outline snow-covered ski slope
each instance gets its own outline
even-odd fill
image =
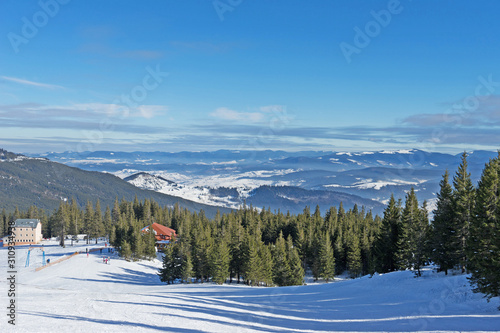
[[[236,285],[217,286],[212,284],[166,285],[160,282],[156,274],[160,261],[128,262],[112,256],[109,265],[103,263],[102,256],[109,253],[94,252],[87,257],[85,253],[36,272],[42,261],[42,253],[38,250],[31,251],[29,268],[24,268],[28,247],[20,245],[17,249],[17,267],[16,327],[7,323],[7,255],[6,248],[0,249],[2,277],[0,285],[1,307],[0,332],[160,332],[338,332],[475,331],[500,331],[500,312],[497,308],[500,304],[498,297],[489,303],[479,295],[472,293],[465,276],[437,274],[428,269],[422,278],[414,278],[412,272],[398,272],[326,284],[315,284],[297,287],[259,288]],[[45,242],[46,256],[52,261],[88,247],[80,241],[78,245],[61,248],[54,242]]]

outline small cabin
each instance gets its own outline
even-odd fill
[[[149,232],[150,228],[151,227],[153,231],[155,234],[156,242],[156,246],[158,250],[161,250],[167,246],[173,238],[177,238],[177,235],[175,230],[162,225],[157,223],[154,223],[150,226],[147,226],[140,230],[144,233],[145,233]]]

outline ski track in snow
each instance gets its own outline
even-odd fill
[[[109,253],[92,252],[88,258],[84,253],[35,273],[35,268],[42,265],[42,255],[39,249],[31,252],[31,267],[24,268],[28,246],[17,246],[16,250],[17,274],[17,323],[15,327],[7,324],[7,282],[4,277],[0,283],[3,314],[0,323],[0,332],[260,332],[343,332],[474,331],[499,332],[500,326],[499,298],[495,298],[489,303],[479,294],[473,294],[465,276],[437,274],[428,269],[421,278],[414,278],[411,272],[398,272],[326,284],[319,283],[303,286],[272,288],[259,288],[233,284],[220,286],[212,284],[167,285],[160,282],[156,274],[161,264],[160,260],[129,262],[112,255],[109,266],[102,263],[102,256]],[[64,249],[58,246],[56,241],[44,241],[47,258],[54,260],[77,251],[104,246],[103,242],[90,245],[79,243]],[[7,250],[3,247],[0,251],[0,267],[7,273]]]

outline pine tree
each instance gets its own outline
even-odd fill
[[[259,280],[267,286],[273,286],[273,260],[271,251],[270,246],[262,244],[259,248],[258,255],[260,263],[260,276]],[[294,273],[292,271],[292,276]]]
[[[431,258],[439,267],[439,271],[444,271],[446,275],[449,268],[451,269],[458,264],[458,259],[454,255],[458,249],[454,248],[457,232],[454,228],[453,223],[454,219],[453,194],[451,185],[449,183],[449,174],[447,169],[440,183],[440,191],[437,196],[437,207],[434,212],[434,216],[431,227],[432,231],[431,248],[432,246]]]
[[[475,196],[475,190],[471,180],[470,175],[467,170],[467,154],[465,151],[462,155],[462,159],[457,171],[453,179],[454,192],[453,193],[453,209],[454,211],[453,228],[456,232],[452,240],[454,243],[453,249],[457,252],[453,254],[458,260],[459,264],[462,269],[462,272],[465,272],[466,260],[466,240],[468,237],[469,227],[472,217],[472,213],[474,208]]]
[[[164,250],[164,255],[163,259],[162,268],[159,269],[159,273],[158,274],[160,278],[160,281],[170,284],[173,283],[174,279],[174,275],[175,261],[174,255],[173,246],[167,246]]]
[[[380,232],[375,240],[374,249],[376,261],[375,266],[376,272],[385,273],[397,270],[397,261],[398,245],[401,234],[401,209],[400,204],[396,203],[397,202],[392,194],[388,205],[384,211],[384,215]]]
[[[92,225],[94,220],[95,214],[92,203],[88,201],[86,206],[84,218],[84,230],[86,231],[87,235],[87,244],[89,244],[90,238],[93,237],[93,231],[94,229]]]
[[[349,270],[349,274],[351,278],[357,278],[361,273],[362,268],[361,255],[361,251],[360,247],[359,240],[355,232],[351,231],[348,236],[349,244],[347,252],[347,269]]]
[[[97,199],[94,215],[94,217],[90,226],[90,232],[95,238],[95,243],[96,245],[98,241],[98,237],[103,236],[104,232],[104,227],[102,219],[102,212],[99,199]]]
[[[285,241],[281,232],[276,242],[273,253],[273,265],[274,263],[273,272],[273,281],[279,286],[286,286],[290,285],[291,270],[287,258],[286,248]]]
[[[65,247],[65,242],[66,232],[69,224],[69,220],[68,213],[66,205],[63,201],[61,201],[55,217],[55,222],[59,231],[60,242],[60,246]]]
[[[182,241],[178,243],[181,252],[179,253],[182,260],[181,264],[181,268],[180,277],[181,281],[186,282],[191,278],[193,273],[192,269],[193,269],[191,258],[191,255],[189,251],[188,244],[186,241]]]
[[[144,245],[144,254],[147,258],[151,258],[152,259],[156,258],[156,240],[154,231],[151,227],[145,235],[143,235]]]
[[[291,270],[290,279],[290,285],[302,285],[304,280],[304,272],[297,248],[294,247],[291,235],[289,235],[286,242],[287,259]],[[333,252],[332,254],[332,260],[333,258]]]
[[[78,235],[78,228],[80,211],[77,204],[75,199],[73,197],[71,200],[69,211],[69,226],[68,233],[72,235]]]
[[[7,214],[5,208],[2,209],[2,213],[0,216],[0,235],[3,236],[7,234],[8,226],[7,228],[7,223],[8,219]]]
[[[125,240],[124,240],[121,245],[120,251],[120,255],[127,260],[131,258],[132,254],[132,251],[129,243]]]
[[[422,221],[422,216],[418,204],[417,197],[413,188],[413,186],[406,196],[405,206],[403,210],[402,221],[402,234],[398,243],[399,248],[398,251],[398,257],[399,267],[402,269],[413,269],[413,257],[417,249],[417,232]]]
[[[329,233],[325,233],[325,235],[321,239],[321,245],[320,250],[318,255],[319,259],[319,277],[323,278],[328,283],[330,279],[334,279],[335,271],[335,260],[334,253],[332,247]]]
[[[478,185],[474,217],[471,222],[470,227],[470,235],[467,242],[468,264],[468,268],[471,273],[470,281],[474,288],[474,292],[480,292],[485,294],[489,299],[493,297],[500,296],[500,150],[498,156],[490,161],[485,167]]]
[[[120,205],[117,197],[116,197],[112,211],[112,224],[117,226],[120,221],[121,215]]]
[[[260,261],[258,245],[256,240],[250,237],[244,248],[245,250],[243,272],[247,284],[254,286],[258,286],[260,283],[261,272],[260,265]]]
[[[427,263],[428,259],[428,243],[427,239],[428,235],[429,222],[427,206],[427,202],[425,200],[420,210],[419,217],[411,230],[412,234],[412,238],[414,251],[410,259],[410,262],[413,269],[416,270],[416,275],[421,277],[421,268]]]
[[[223,284],[229,276],[230,255],[230,251],[226,241],[223,237],[219,237],[215,242],[215,244],[212,249],[211,258],[211,270],[212,280],[218,284]]]
[[[103,222],[104,235],[109,239],[111,235],[112,227],[112,218],[111,211],[109,206],[106,206]]]

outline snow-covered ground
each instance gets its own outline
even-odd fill
[[[412,272],[399,272],[325,284],[314,284],[300,287],[256,288],[238,285],[217,286],[212,284],[166,285],[160,282],[156,274],[160,261],[128,262],[112,256],[109,266],[102,262],[102,255],[98,251],[89,255],[79,254],[70,259],[35,272],[35,268],[41,265],[43,256],[40,250],[33,250],[30,256],[30,267],[24,268],[28,247],[17,246],[16,327],[7,324],[8,289],[7,276],[7,248],[0,249],[0,264],[2,276],[0,284],[1,306],[0,332],[182,332],[292,332],[373,331],[378,332],[425,331],[500,331],[500,312],[497,308],[500,304],[498,297],[489,303],[479,295],[472,293],[465,276],[437,274],[428,269],[422,278],[414,278]],[[60,248],[55,241],[44,242],[47,257],[52,261],[88,247],[81,241],[73,247]]]

